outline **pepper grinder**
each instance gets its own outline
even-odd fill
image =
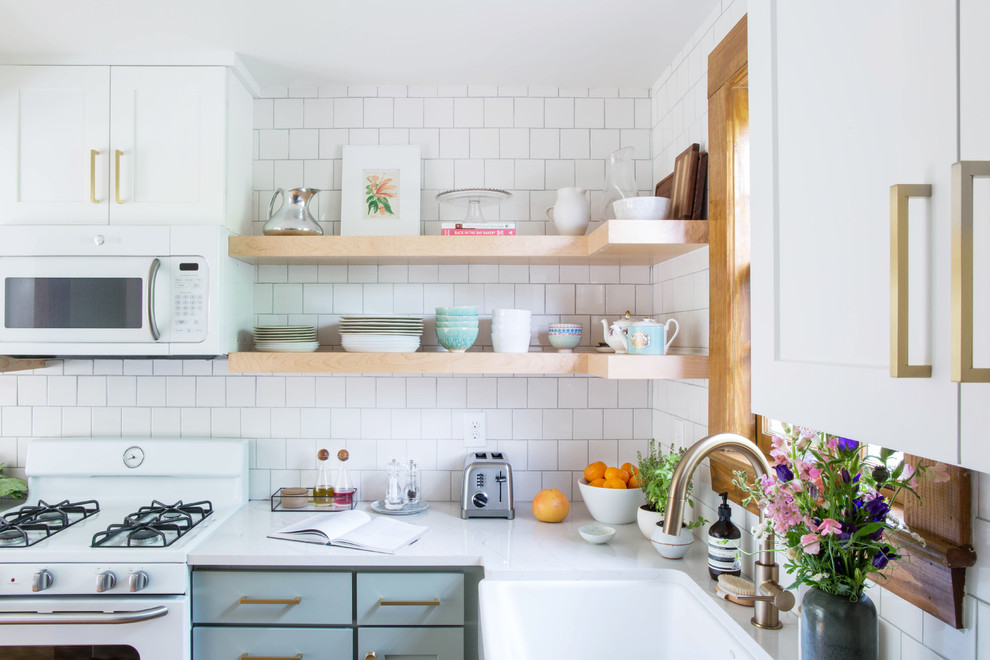
[[[385,508],[389,510],[396,510],[400,509],[405,505],[406,497],[402,491],[400,485],[400,474],[401,470],[399,462],[393,458],[387,466],[387,481],[385,499]]]
[[[421,495],[419,485],[419,479],[418,470],[415,462],[410,458],[408,465],[407,481],[405,491],[405,500],[407,505],[417,505],[421,500]]]

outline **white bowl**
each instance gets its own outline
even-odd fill
[[[645,503],[645,497],[639,488],[631,489],[614,489],[590,486],[582,477],[578,483],[582,497],[592,517],[598,522],[608,524],[627,524],[635,521],[638,507]]]
[[[667,559],[680,559],[686,554],[693,542],[694,538],[691,530],[683,526],[679,535],[669,535],[663,532],[662,524],[658,523],[655,528],[651,536],[651,541],[654,547],[660,555]]]
[[[515,309],[494,309],[492,313],[492,321],[515,319],[524,320],[528,322],[532,315],[531,310]]]
[[[617,219],[662,219],[666,218],[671,206],[671,198],[659,197],[641,196],[643,197],[631,197],[618,200],[613,203],[613,210]]]
[[[615,528],[600,524],[595,523],[580,527],[578,531],[581,537],[588,542],[592,544],[603,544],[608,542],[614,537],[616,532]]]

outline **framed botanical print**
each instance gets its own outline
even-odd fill
[[[341,219],[341,235],[419,235],[421,231],[421,155],[419,146],[347,146],[343,147]]]

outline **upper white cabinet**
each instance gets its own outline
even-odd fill
[[[251,97],[225,67],[151,67],[1,66],[0,71],[0,222],[11,224],[225,224],[238,233],[249,233],[251,180]]]
[[[989,145],[966,147],[970,129],[986,142],[987,51],[981,23],[965,18],[982,0],[963,0],[960,39],[955,5],[924,0],[840,1],[827,5],[766,0],[753,0],[749,7],[749,64],[752,171],[752,370],[754,411],[771,417],[945,461],[990,469],[990,451],[978,456],[966,431],[960,436],[960,385],[952,381],[950,328],[952,167],[960,158],[960,126],[963,134],[963,158],[990,160]],[[906,240],[891,240],[892,185],[906,208]],[[892,325],[906,348],[907,377],[892,377]],[[892,305],[892,281],[904,291],[900,305]],[[985,96],[977,114],[970,105],[970,92]],[[988,406],[987,390],[973,390],[973,398]],[[957,93],[957,57],[961,50],[961,94]],[[900,253],[903,277],[891,275]]]

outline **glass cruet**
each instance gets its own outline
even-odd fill
[[[612,152],[606,159],[605,166],[605,184],[602,196],[601,217],[603,221],[616,218],[611,204],[617,200],[637,195],[633,157],[634,147],[624,147]]]
[[[329,506],[333,503],[334,490],[331,484],[329,469],[327,463],[330,454],[328,450],[324,449],[320,449],[317,456],[319,463],[317,478],[313,491],[314,501],[315,505],[320,507]]]

